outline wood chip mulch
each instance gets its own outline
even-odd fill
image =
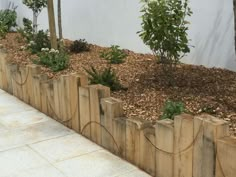
[[[125,91],[124,90],[112,93],[112,97],[119,98],[124,101],[124,109],[127,117],[137,117],[153,121],[157,120],[161,115],[163,106],[166,100],[181,101],[185,103],[187,109],[194,114],[201,114],[206,107],[212,115],[228,121],[230,124],[230,130],[231,134],[236,136],[236,73],[228,70],[215,68],[208,68],[201,66],[190,65],[182,64],[178,66],[174,74],[174,83],[172,87],[167,83],[160,64],[157,64],[153,56],[146,54],[138,54],[128,50],[125,50],[128,56],[123,64],[116,65],[112,65],[112,67],[116,72],[121,82],[129,90]],[[90,51],[78,54],[70,54],[70,64],[69,68],[63,71],[56,73],[51,72],[48,68],[42,67],[42,72],[47,73],[50,78],[57,77],[62,74],[67,74],[77,72],[86,73],[83,68],[90,68],[90,66],[100,69],[107,67],[109,64],[104,60],[99,57],[101,51],[107,50],[106,48],[95,45],[90,45]],[[0,40],[2,47],[7,49],[9,54],[8,59],[16,63],[23,65],[32,63],[31,58],[36,57],[31,55],[28,51],[23,51],[19,49],[26,44],[20,40],[19,34],[15,33],[9,33],[5,39]],[[67,46],[72,42],[67,39],[65,42]]]

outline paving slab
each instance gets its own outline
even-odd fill
[[[70,135],[65,136],[58,138],[49,140],[33,144],[30,145],[30,147],[39,153],[46,158],[49,162],[54,163],[62,161],[76,157],[103,149],[101,147],[86,139],[80,135],[76,134],[72,134]]]
[[[1,90],[0,91],[0,173],[0,177],[150,177],[150,176],[131,164],[105,150],[99,146],[47,116],[43,114],[12,96]]]

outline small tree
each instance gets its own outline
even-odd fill
[[[34,33],[37,33],[37,28],[38,24],[37,23],[38,15],[41,13],[42,9],[46,7],[47,5],[47,0],[23,0],[23,4],[24,4],[28,7],[33,11],[33,25]]]
[[[166,75],[171,79],[172,79],[174,68],[180,60],[186,53],[191,52],[188,46],[187,29],[188,31],[187,22],[185,19],[186,17],[191,15],[192,13],[188,5],[188,0],[141,0],[144,4],[141,10],[142,14],[142,31],[138,32],[146,45],[148,45],[155,55],[160,61],[163,65],[163,69]]]

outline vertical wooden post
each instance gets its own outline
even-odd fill
[[[202,177],[203,161],[203,134],[204,130],[203,125],[203,118],[197,116],[197,117],[194,118],[194,128],[193,126],[194,131],[194,135],[195,141],[193,145],[193,177]]]
[[[156,151],[155,147],[150,143],[153,143],[155,146],[155,128],[151,125],[149,125],[149,126],[142,130],[141,129],[140,136],[140,168],[147,172],[153,176],[155,176],[156,168]],[[149,142],[150,140],[151,142]]]
[[[19,69],[19,67],[20,66],[16,65],[12,68],[12,84],[14,89],[13,90],[13,95],[19,99],[22,100],[23,98],[22,86],[20,85],[22,81],[21,77],[21,73]]]
[[[41,99],[41,86],[40,86],[42,81],[44,81],[48,79],[47,75],[43,75],[45,74],[41,75],[34,75],[32,79],[32,83],[34,96],[34,101],[35,105],[34,106],[37,110],[41,111],[42,110]]]
[[[193,133],[193,116],[185,114],[181,114],[183,115],[176,116],[174,120],[174,154],[175,152],[174,159],[174,177],[183,177],[192,176],[193,170],[193,146],[194,142]]]
[[[174,171],[173,173],[174,163],[174,154],[173,156],[174,150],[174,124],[173,120],[165,119],[167,120],[162,120],[157,122],[156,127],[156,148],[157,146],[158,150],[156,150],[156,176],[159,177],[173,177]]]
[[[38,75],[40,72],[40,67],[36,65],[28,65],[26,66],[28,70],[28,77],[26,85],[27,84],[26,88],[27,86],[28,94],[28,98],[29,100],[27,102],[34,107],[36,106],[34,98],[35,98],[33,86],[32,79],[33,81],[33,76]]]
[[[216,177],[235,177],[236,170],[236,166],[235,162],[236,158],[236,138],[230,137],[224,137],[226,138],[219,139],[217,142],[217,152],[216,161],[217,159],[216,168]]]
[[[119,118],[114,118],[112,121],[112,134],[114,138],[115,139],[118,146],[118,150],[115,146],[114,148],[114,152],[115,154],[121,156],[119,157],[125,158],[126,152],[126,119],[128,118],[121,117],[117,117]]]
[[[6,79],[8,84],[8,88],[7,89],[8,93],[12,94],[13,93],[12,82],[11,67],[12,64],[11,63],[7,63],[6,66]]]
[[[84,132],[81,132],[83,135],[90,139],[91,135],[91,129],[90,125],[86,126],[91,120],[90,117],[90,98],[89,87],[79,87],[79,101],[80,119],[80,130]]]
[[[54,119],[57,119],[62,120],[61,105],[61,94],[60,90],[61,90],[60,86],[61,84],[61,80],[59,79],[54,79],[53,81],[54,97],[54,104],[55,108],[54,106],[55,114],[57,115],[54,115]]]
[[[0,80],[1,84],[1,88],[6,91],[8,91],[8,82],[6,72],[6,63],[7,65],[6,57],[6,53],[2,52],[1,51],[1,56],[0,60],[1,66],[0,71],[1,69],[1,74],[0,78],[1,78]]]
[[[43,94],[46,94],[47,108],[47,115],[51,117],[55,117],[55,112],[54,107],[55,109],[54,98],[54,94],[53,81],[51,80],[47,80],[49,81],[45,83],[45,93]]]
[[[196,117],[196,119],[199,119],[199,121],[203,120],[203,125],[202,123],[203,129],[203,134],[202,138],[200,142],[196,142],[194,146],[194,159],[198,154],[199,158],[195,159],[194,160],[194,168],[197,168],[201,171],[197,173],[195,169],[194,172],[193,176],[196,177],[204,176],[211,177],[215,177],[216,157],[216,140],[220,138],[225,137],[229,135],[229,129],[228,124],[224,121],[213,117],[208,115],[202,115],[201,118]],[[199,168],[197,165],[198,162],[201,162],[202,164]]]
[[[88,79],[86,75],[80,74],[73,74],[70,78],[70,98],[72,118],[72,129],[76,131],[76,132],[80,132],[80,106],[79,87],[82,87],[88,85]]]
[[[111,88],[100,85],[91,85],[90,87],[89,85],[90,103],[90,113],[91,118],[90,118],[93,123],[91,125],[91,140],[101,145],[101,127],[95,123],[101,124],[100,120],[101,111],[101,105],[100,100],[103,98],[109,97],[110,95],[110,89]]]
[[[143,157],[141,151],[143,148],[140,147],[144,145],[143,143],[141,146],[141,131],[145,128],[149,126],[149,124],[147,125],[144,120],[137,119],[131,118],[133,119],[127,119],[126,122],[126,159],[132,163],[138,166],[140,166],[141,162],[142,161],[139,159]]]
[[[28,68],[25,67],[27,66],[22,66],[19,68],[21,75],[21,79],[20,83],[21,81],[22,96],[23,100],[25,103],[29,103],[29,96],[27,88],[28,76]]]
[[[121,100],[110,97],[109,98],[105,98],[101,99],[102,111],[100,123],[106,128],[106,130],[102,129],[101,133],[102,139],[102,146],[109,150],[113,152],[114,147],[114,143],[112,138],[111,135],[108,134],[107,131],[111,134],[112,134],[112,120],[117,117],[122,117],[123,115],[123,109],[122,102]]]
[[[48,100],[47,91],[47,87],[48,81],[44,80],[46,81],[40,81],[40,93],[41,97],[40,95],[41,99],[41,112],[42,112],[47,115],[49,115],[48,112],[48,102],[47,104]]]
[[[62,121],[63,121],[65,126],[70,127],[71,127],[71,119],[70,102],[70,89],[69,87],[70,79],[69,75],[62,75],[60,78],[60,89],[61,91],[59,97],[61,98],[60,100],[61,104],[60,102],[62,117]]]

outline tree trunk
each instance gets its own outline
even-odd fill
[[[56,33],[55,18],[54,11],[53,0],[47,0],[48,4],[47,9],[48,7],[48,14],[49,24],[50,38],[51,44],[51,48],[56,49],[57,49],[58,45],[57,47],[57,38]]]
[[[234,28],[235,26],[234,31],[235,37],[234,35],[235,39],[235,53],[236,51],[236,0],[233,0],[234,14]]]
[[[62,30],[62,26],[61,11],[61,0],[58,0],[58,23],[59,37],[60,41],[63,37]]]
[[[33,11],[33,31],[35,35],[37,32],[37,26],[38,28],[37,20],[37,16],[38,16],[37,12]]]

